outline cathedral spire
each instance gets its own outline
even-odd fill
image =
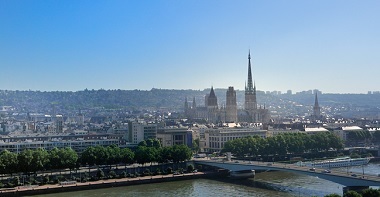
[[[212,85],[210,93],[210,97],[215,97],[215,93]]]
[[[317,91],[315,94],[315,102],[314,106],[317,107],[319,107],[318,99],[317,95]]]
[[[313,109],[313,115],[314,121],[319,120],[320,120],[321,116],[320,108],[319,105],[318,101],[317,92],[315,94],[315,103]]]
[[[251,63],[251,59],[250,52],[249,50],[248,59],[248,84],[247,91],[251,93],[253,92],[253,85],[252,78]]]

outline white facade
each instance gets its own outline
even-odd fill
[[[258,130],[255,128],[236,128],[238,129],[232,128],[216,128],[214,129],[210,129],[205,132],[205,138],[206,144],[205,151],[210,152],[220,152],[224,147],[225,142],[236,139],[251,136],[258,136],[262,138],[266,138],[268,135],[268,131],[266,130]]]
[[[40,141],[34,141],[28,140],[21,142],[8,142],[0,141],[0,151],[7,150],[11,152],[18,153],[19,153],[26,149],[35,149],[42,148],[46,150],[50,150],[56,147],[59,148],[64,148],[69,147],[71,148],[78,153],[80,153],[84,151],[87,147],[92,146],[109,146],[113,144],[119,145],[119,140],[117,139],[112,139],[102,138],[104,139],[94,140],[79,140],[75,141],[73,140],[62,140]]]
[[[135,122],[131,122],[130,124],[131,124],[130,130],[131,134],[129,141],[134,144],[138,144],[140,142],[144,140],[151,139],[155,139],[157,135],[157,124],[151,124]]]

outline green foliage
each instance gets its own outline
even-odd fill
[[[117,177],[117,176],[115,172],[116,171],[111,170],[109,173],[109,178],[111,178],[112,179]]]
[[[128,172],[124,171],[118,176],[121,178],[126,178],[127,177],[127,173]]]
[[[89,147],[88,147],[82,152],[81,157],[81,161],[83,165],[87,165],[86,164],[90,165],[94,165],[96,162],[97,154],[95,148],[96,147],[91,146]]]
[[[49,154],[45,149],[39,148],[34,151],[32,151],[32,162],[30,168],[32,172],[40,171],[41,170],[45,170],[49,161]]]
[[[161,172],[160,168],[157,168],[155,172],[155,175],[160,175],[161,173]]]
[[[84,165],[107,165],[123,163],[128,164],[134,163],[136,161],[141,164],[144,164],[152,162],[158,162],[163,163],[171,161],[177,163],[191,159],[192,153],[191,149],[184,145],[177,145],[170,147],[159,147],[155,140],[151,140],[152,147],[144,146],[139,146],[135,152],[134,152],[127,148],[121,149],[115,145],[107,146],[109,147],[96,146],[92,146],[85,149],[79,158],[77,153],[72,148],[65,148],[61,149],[55,148],[49,151],[42,149],[30,150],[32,149],[26,149],[18,154],[12,153],[6,150],[0,153],[0,173],[5,174],[10,173],[23,172],[27,174],[33,172],[52,169],[58,170],[68,168],[71,170],[77,167],[78,161],[79,161]]]
[[[143,173],[144,176],[150,176],[151,174],[150,170],[149,169],[145,169]]]
[[[18,186],[22,183],[20,183],[20,178],[17,176],[13,178],[12,183],[14,186]]]
[[[190,165],[187,166],[187,172],[189,172],[189,173],[194,171],[194,166],[190,164]]]
[[[348,192],[344,193],[343,197],[361,197],[363,196],[358,193],[358,192],[350,190],[351,191],[346,191]]]
[[[16,153],[12,153],[7,150],[5,150],[1,152],[0,157],[0,173],[3,174],[9,173],[12,174],[12,173],[17,172],[18,168],[17,170],[18,160],[17,155]]]
[[[138,145],[139,146],[153,147],[157,149],[161,147],[161,144],[159,140],[157,139],[153,139],[151,138],[140,142]]]
[[[42,180],[43,184],[45,184],[49,183],[50,179],[49,175],[44,175]]]
[[[170,147],[171,149],[171,155],[173,162],[177,163],[180,162],[185,161],[191,159],[192,155],[192,152],[190,148],[185,145],[175,145]]]
[[[105,175],[102,169],[98,169],[97,172],[96,176],[97,176],[98,179],[101,179],[105,177]]]
[[[338,194],[334,193],[334,194],[325,195],[324,197],[342,197]]]
[[[128,164],[130,164],[134,162],[134,159],[135,155],[133,151],[132,151],[128,148],[123,148],[125,149],[121,149],[121,154],[120,152],[121,158],[121,162]]]
[[[238,156],[251,155],[249,156],[266,155],[284,155],[290,153],[297,154],[301,154],[305,152],[310,152],[327,151],[330,149],[336,149],[338,150],[343,148],[343,143],[341,139],[333,133],[327,132],[323,132],[312,135],[302,134],[283,134],[272,137],[269,137],[264,139],[257,136],[251,137],[241,138],[233,140],[226,142],[222,151],[223,152],[230,152]]]
[[[33,167],[32,164],[33,166],[32,160],[33,162],[33,151],[29,149],[26,149],[17,155],[18,163],[18,169],[22,172],[27,173],[32,171]]]
[[[149,162],[153,162],[157,161],[158,155],[158,150],[152,147],[139,146],[135,152],[135,158],[136,162],[140,164],[144,164]]]
[[[199,143],[200,145],[200,139],[198,138],[194,140],[193,139],[192,146],[192,150],[196,153],[198,153],[200,150]]]
[[[172,174],[173,172],[171,167],[168,167],[166,170],[167,174]]]
[[[134,162],[134,154],[130,149],[126,148],[121,149],[117,146],[116,145],[112,145],[107,147],[99,146],[92,146],[85,149],[81,155],[81,163],[84,165],[88,164],[89,165],[102,165],[109,164],[107,165],[113,164],[124,163],[128,164]]]
[[[362,195],[364,197],[379,197],[380,195],[380,190],[378,189],[368,188],[370,189],[367,189],[363,190]]]

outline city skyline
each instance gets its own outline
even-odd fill
[[[294,1],[273,1],[269,2],[251,1],[232,2],[228,1],[146,1],[142,2],[126,1],[67,1],[61,2],[31,1],[1,1],[0,6],[0,24],[3,28],[0,32],[0,74],[0,90],[78,91],[86,89],[134,89],[149,90],[153,88],[170,89],[186,89],[227,88],[232,85],[237,90],[244,90],[248,60],[248,51],[251,50],[252,74],[258,90],[265,91],[298,92],[317,89],[327,93],[365,93],[380,90],[374,80],[379,70],[379,57],[376,52],[380,50],[380,26],[380,14],[377,9],[380,5],[379,1],[320,1],[316,2]]]

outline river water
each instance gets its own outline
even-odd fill
[[[39,195],[42,197],[64,197],[68,196],[73,197],[111,197],[134,196],[138,197],[143,196],[171,197],[184,196],[246,196],[265,197],[269,196],[273,197],[302,196],[323,196],[328,194],[335,193],[342,195],[342,185],[314,177],[285,172],[264,172],[256,173],[255,179],[241,180],[231,180],[227,178],[219,180],[200,179],[161,183],[101,189],[62,193],[56,194]],[[363,168],[365,174],[376,174],[380,173],[380,167],[379,163],[371,163],[365,166],[352,167],[348,169],[352,173],[363,174]],[[333,170],[347,171],[347,167]]]

